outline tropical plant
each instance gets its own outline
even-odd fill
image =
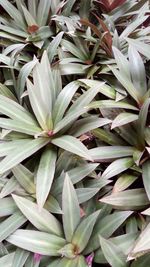
[[[116,0],[112,1],[92,0],[81,1],[77,0],[64,1],[60,0],[20,0],[0,0],[0,155],[0,266],[17,267],[94,267],[98,266],[127,267],[148,267],[150,259],[150,242],[149,238],[150,230],[149,218],[150,214],[150,188],[149,184],[150,172],[150,122],[149,118],[150,106],[150,31],[149,20],[150,8],[147,0]]]

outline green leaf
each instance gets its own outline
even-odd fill
[[[28,26],[36,25],[37,24],[34,18],[33,17],[24,5],[21,5],[22,9],[26,22]]]
[[[20,249],[19,247],[18,250],[17,248],[12,262],[12,266],[10,267],[23,267],[26,261],[29,256],[30,253],[28,251]]]
[[[112,159],[120,158],[123,157],[132,156],[134,151],[134,148],[130,146],[100,146],[102,147],[98,147],[91,149],[90,150],[91,157],[96,161],[108,161],[108,160],[112,161]]]
[[[17,207],[12,198],[13,197],[6,197],[2,199],[0,199],[0,217],[8,216],[12,214],[17,211]]]
[[[135,88],[131,80],[124,75],[124,73],[121,73],[123,72],[117,70],[115,67],[111,66],[109,66],[110,70],[112,71],[114,75],[117,79],[123,86],[129,94],[130,95],[132,96],[134,100],[138,103],[140,103],[140,95],[139,93]]]
[[[105,125],[110,123],[112,121],[106,118],[100,118],[96,116],[88,116],[90,117],[80,119],[74,123],[73,128],[72,126],[71,131],[70,133],[76,137],[77,137],[83,134],[99,127],[101,127]]]
[[[62,231],[61,226],[58,220],[50,213],[45,209],[42,208],[39,212],[38,205],[25,198],[14,195],[13,194],[13,199],[14,199],[16,204],[21,211],[24,215],[38,230],[50,233],[55,235],[62,236]]]
[[[93,87],[89,89],[85,92],[75,101],[74,102],[70,108],[67,113],[68,114],[76,110],[78,110],[82,108],[88,108],[88,106],[90,103],[99,92],[99,90],[100,86],[97,86]],[[104,84],[102,81],[101,86],[105,85]]]
[[[133,20],[133,22],[129,24],[121,34],[119,38],[120,38],[121,42],[123,40],[136,30],[136,28],[138,28],[147,18],[147,16],[143,15],[145,16],[138,17],[138,19]]]
[[[63,259],[58,258],[60,259],[52,260],[51,259],[51,263],[46,267],[58,267],[58,265],[61,261]]]
[[[13,151],[0,162],[0,173],[3,173],[10,169],[14,167],[19,163],[33,154],[47,144],[50,141],[46,138],[37,138],[39,139],[31,140],[29,142],[28,138],[26,141],[25,138],[20,151],[20,146],[16,146],[15,150]]]
[[[72,8],[76,1],[77,0],[68,0],[67,4],[65,6],[63,13],[65,16],[69,16],[71,12]]]
[[[10,89],[4,85],[5,84],[0,83],[0,95],[2,95],[6,97],[11,99],[12,100],[17,102],[17,100],[15,96],[11,91],[12,90],[8,90]]]
[[[42,40],[42,44],[43,46],[43,41],[48,38],[52,36],[52,32],[49,26],[43,26],[39,28],[36,32],[31,35],[30,34],[26,40],[26,42],[34,42],[34,45],[37,45],[38,48],[38,42],[41,42]],[[41,45],[40,43],[40,47],[41,49]]]
[[[146,227],[141,233],[135,244],[135,245],[129,254],[128,259],[131,260],[129,259],[134,259],[141,256],[142,255],[148,253],[150,250],[150,225],[149,223]]]
[[[54,135],[55,134],[61,130],[65,130],[66,132],[66,128],[64,128],[69,126],[70,127],[75,121],[75,119],[76,121],[78,117],[87,112],[87,109],[85,108],[80,108],[78,111],[78,109],[70,112],[60,121],[55,125],[54,129],[53,133],[54,131]]]
[[[63,219],[63,224],[66,240],[69,242],[71,242],[74,232],[76,228],[80,221],[80,209],[78,200],[75,189],[74,188],[72,184],[68,175],[66,173],[66,175],[63,188],[62,197],[62,201]]]
[[[50,63],[52,63],[54,57],[57,52],[58,46],[59,46],[61,41],[64,34],[64,32],[59,32],[53,39],[49,45],[47,49],[47,52]]]
[[[112,241],[112,243],[119,247],[123,253],[123,254],[128,255],[131,250],[132,249],[136,239],[139,234],[140,233],[135,232],[131,232],[129,233],[113,237],[112,237],[108,240]],[[136,217],[131,217],[127,220],[128,223],[128,221],[133,219]]]
[[[98,236],[100,235],[105,238],[109,238],[125,221],[132,213],[131,211],[117,211],[119,212],[115,212],[112,214],[105,216],[100,220],[98,220],[95,226],[92,236],[88,245],[84,253],[86,255],[94,250],[96,250],[100,246],[99,242],[99,238]]]
[[[0,145],[0,157],[3,157],[9,155],[11,151],[12,152],[16,147],[17,146],[22,146],[24,142],[25,141],[19,140],[13,140],[15,141],[11,141],[1,142]]]
[[[32,230],[17,230],[11,235],[7,238],[7,241],[12,244],[19,247],[29,251],[43,255],[52,256],[59,256],[59,255],[58,251],[65,245],[65,241],[64,239],[57,236],[42,232],[40,232]]]
[[[26,191],[27,192],[32,195],[35,194],[36,190],[34,182],[34,176],[24,165],[20,164],[18,164],[18,165],[12,168],[12,171],[19,184],[23,187]]]
[[[47,200],[44,206],[44,208],[45,208],[52,213],[61,214],[62,214],[62,211],[58,202],[52,195],[49,195]]]
[[[76,138],[72,136],[66,135],[56,138],[53,138],[51,141],[51,143],[61,148],[70,152],[79,156],[87,159],[91,161],[92,161],[92,159],[90,155],[89,150]]]
[[[101,211],[96,211],[96,212],[92,214],[86,218],[82,221],[81,222],[74,233],[72,240],[72,243],[76,245],[79,253],[83,251],[87,245],[90,238],[95,224],[97,219],[100,212]]]
[[[99,164],[95,163],[96,164],[92,163],[93,164],[88,163],[90,164],[82,164],[78,167],[72,169],[67,172],[70,178],[72,183],[74,184],[80,181],[85,177],[87,176],[94,171]],[[60,175],[54,182],[52,188],[52,192],[55,196],[56,195],[60,193],[61,193],[64,181],[65,175]]]
[[[9,195],[17,189],[18,189],[19,184],[15,177],[13,175],[4,186],[0,193],[0,198],[3,198]]]
[[[114,186],[113,191],[113,192],[117,192],[122,191],[126,189],[130,186],[137,180],[138,176],[133,175],[131,174],[125,173],[121,175],[117,180]]]
[[[124,112],[120,114],[113,120],[112,124],[111,129],[113,129],[117,127],[119,127],[134,121],[138,120],[138,115],[130,113]]]
[[[129,62],[123,54],[115,47],[113,47],[113,51],[115,58],[116,63],[118,68],[119,68],[121,74],[125,76],[123,77],[126,77],[126,79],[131,81]]]
[[[65,258],[60,259],[62,260],[56,265],[59,267],[76,267],[77,265],[77,264],[78,259],[77,258],[73,259],[69,259],[64,257]],[[49,266],[51,267],[51,265]]]
[[[146,161],[142,166],[142,174],[144,186],[148,199],[150,200],[150,160]]]
[[[0,224],[0,242],[4,240],[11,234],[21,226],[27,221],[25,217],[21,214],[23,213],[16,211],[18,212],[16,212],[12,215],[6,219],[2,222]]]
[[[63,39],[61,43],[62,46],[76,57],[84,61],[88,60],[87,59],[83,52],[75,45],[69,41],[68,41],[64,39]]]
[[[0,258],[0,265],[3,266],[12,267],[12,263],[14,256],[15,253],[13,252],[11,253],[10,253]]]
[[[28,78],[27,81],[27,86],[30,102],[35,115],[39,124],[43,130],[48,131],[47,123],[47,119],[49,114],[48,114],[46,109],[45,104],[42,100],[40,93],[37,89],[39,88],[38,85],[35,91],[35,85],[32,84]],[[40,82],[37,83],[40,84]]]
[[[108,84],[103,84],[102,86],[102,82],[101,82],[97,80],[83,79],[79,79],[79,81],[90,87],[90,88],[99,86],[99,92],[104,95],[110,98],[111,99],[115,99],[115,94],[116,96],[114,88],[107,85]]]
[[[102,175],[102,176],[104,179],[108,179],[114,176],[119,174],[128,169],[132,166],[133,166],[133,159],[131,158],[124,158],[122,159],[118,159],[111,163],[105,170]]]
[[[128,50],[130,65],[130,70],[132,78],[132,79],[135,89],[136,87],[141,96],[144,96],[146,94],[147,90],[146,77],[146,73],[144,63],[141,57],[137,51],[134,47],[130,45],[129,48],[129,52]]]
[[[84,257],[83,256],[79,256],[78,260],[78,264],[77,267],[87,267],[87,264]]]
[[[142,256],[134,261],[133,262],[131,265],[131,267],[141,267],[148,266],[148,265],[150,261],[150,255],[149,254],[147,255]]]
[[[146,58],[150,59],[150,55],[149,44],[144,43],[144,42],[137,39],[126,38],[127,42],[134,47],[134,48],[138,50],[138,52],[145,56]]]
[[[107,109],[112,108],[120,108],[135,110],[139,110],[134,106],[132,105],[127,103],[127,102],[120,101],[118,102],[111,100],[98,100],[100,101],[95,101],[88,105],[89,110],[90,109],[103,108]]]
[[[0,127],[6,129],[18,132],[24,133],[28,135],[32,135],[34,136],[40,133],[41,131],[42,133],[42,129],[35,125],[33,125],[23,122],[15,120],[3,118],[0,118]]]
[[[80,204],[83,203],[87,201],[93,197],[98,193],[99,189],[100,188],[91,188],[85,187],[87,188],[78,188],[77,187],[76,192],[78,199],[78,200]]]
[[[29,112],[25,110],[22,106],[17,103],[9,98],[8,98],[4,96],[0,95],[0,112],[7,116],[24,124],[25,123],[26,123],[32,126],[37,126],[37,124],[35,120]]]
[[[0,4],[12,18],[13,19],[14,19],[18,26],[20,28],[24,30],[26,29],[26,27],[23,17],[21,13],[17,8],[7,0],[0,0]]]
[[[122,252],[117,245],[113,244],[110,240],[107,240],[100,236],[100,241],[101,247],[105,257],[110,265],[113,267],[126,267],[127,265],[126,261],[126,257]]]
[[[24,64],[23,66],[20,70],[19,75],[17,81],[17,88],[19,96],[20,98],[23,93],[27,77],[29,76],[33,68],[34,68],[38,61],[37,62],[37,58],[33,58],[33,60],[28,62],[29,63]]]
[[[40,0],[38,5],[37,14],[37,22],[39,26],[45,26],[47,22],[49,15],[51,4],[51,0],[45,0],[44,2],[41,0]]]
[[[73,81],[65,86],[60,93],[57,98],[54,107],[53,114],[54,126],[62,119],[64,114],[70,103],[73,96],[78,89],[79,88],[79,84]]]
[[[37,202],[40,210],[43,207],[50,191],[54,177],[56,160],[57,158],[57,153],[55,149],[53,147],[49,146],[44,150],[44,151],[42,154],[39,165],[37,173],[36,186],[36,194]]]
[[[127,190],[120,192],[114,193],[108,196],[101,198],[100,201],[107,204],[115,206],[116,208],[127,209],[131,209],[136,210],[140,209],[145,206],[149,204],[149,201],[146,194],[144,189],[129,189],[131,190]]]
[[[139,120],[137,122],[137,131],[139,139],[139,142],[143,145],[143,149],[145,147],[145,143],[144,139],[145,137],[144,128],[145,130],[148,114],[150,102],[150,98],[147,98],[141,108],[139,114]]]

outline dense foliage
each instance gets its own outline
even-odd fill
[[[150,9],[148,0],[13,0],[0,0],[0,139],[0,267],[93,267],[97,266],[128,267],[149,267],[150,263],[150,123],[149,111],[150,97]]]

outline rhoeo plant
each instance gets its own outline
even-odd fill
[[[150,182],[150,121],[149,117],[150,109],[150,51],[149,0],[116,0],[112,1],[92,0],[81,1],[73,0],[64,1],[60,0],[20,0],[0,0],[0,189],[0,267],[98,267],[149,267],[150,263]]]

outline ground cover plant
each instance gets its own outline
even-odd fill
[[[13,0],[0,0],[0,267],[106,267],[150,267],[150,107],[150,9],[149,0]]]

